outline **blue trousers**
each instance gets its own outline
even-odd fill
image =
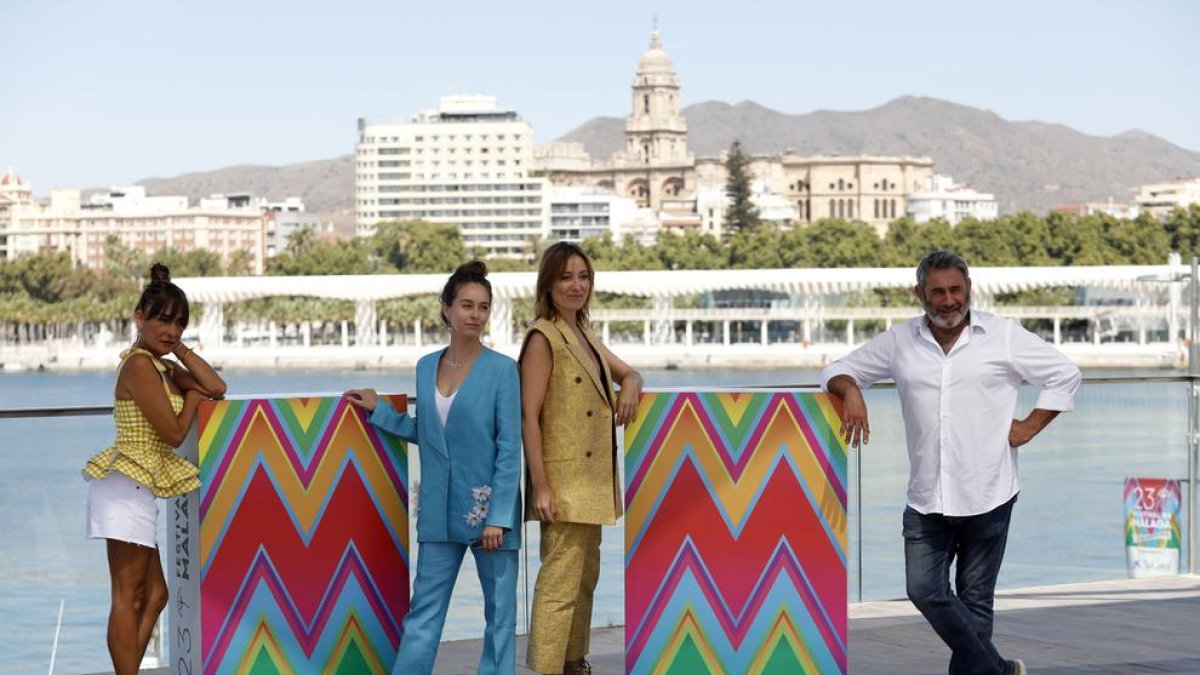
[[[392,675],[432,675],[451,596],[467,545],[447,542],[424,542],[419,544],[417,570],[409,612],[403,622],[403,635]],[[478,548],[472,549],[484,598],[484,615],[486,622],[483,650],[477,674],[482,675],[515,675],[516,588],[518,568],[517,550],[499,550],[490,553]]]
[[[1007,675],[1012,672],[1012,663],[1002,658],[992,641],[994,591],[1006,545],[1014,499],[984,514],[962,517],[950,517],[939,514],[922,514],[907,506],[903,518],[907,595],[952,652],[949,670],[950,675]],[[949,584],[950,565],[957,559],[954,592]]]

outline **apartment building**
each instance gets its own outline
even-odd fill
[[[514,257],[533,255],[535,243],[549,235],[546,200],[547,182],[533,167],[533,128],[514,111],[501,108],[495,98],[486,96],[443,96],[437,108],[421,112],[405,123],[358,121],[355,176],[356,235],[370,236],[380,222],[418,220],[459,225],[466,248],[482,248],[489,256]]]

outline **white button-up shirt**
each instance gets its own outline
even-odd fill
[[[1042,389],[1035,408],[1057,411],[1072,411],[1074,395],[1081,381],[1081,372],[1065,355],[1014,321],[971,309],[969,322],[948,354],[943,351],[931,333],[924,316],[913,318],[879,335],[821,371],[822,387],[827,390],[830,379],[848,374],[862,389],[890,376],[896,383],[901,402],[910,466],[907,498],[909,506],[924,514],[939,513],[953,517],[983,514],[1008,501],[1018,492],[1017,451],[1007,443],[1021,385],[1024,381]]]

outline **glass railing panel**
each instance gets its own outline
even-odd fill
[[[1014,512],[998,588],[1013,588],[1125,578],[1126,572],[1123,519],[1125,477],[1187,478],[1188,385],[1177,382],[1085,382],[1076,397],[1075,411],[1062,415],[1019,454],[1019,472],[1022,488]],[[862,600],[905,598],[903,546],[901,526],[909,470],[897,393],[893,388],[867,391],[872,433],[870,444],[862,450]],[[1185,484],[1181,523],[1184,536],[1181,570],[1186,571],[1187,488]],[[1037,392],[1027,386],[1022,392],[1019,409],[1023,415],[1034,406]],[[858,573],[852,548],[849,597],[857,598]],[[851,517],[852,542],[857,522]],[[855,496],[850,494],[852,517]]]
[[[5,467],[0,483],[0,570],[0,653],[4,654],[0,671],[16,673],[48,672],[56,634],[59,629],[55,673],[84,673],[112,670],[105,645],[106,624],[110,599],[105,543],[84,539],[86,486],[79,472],[89,455],[102,449],[112,437],[111,416],[40,419],[0,419],[0,451]],[[64,604],[60,631],[58,620],[60,601]]]

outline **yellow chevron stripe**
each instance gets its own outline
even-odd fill
[[[680,622],[664,650],[663,658],[658,661],[652,675],[665,675],[673,664],[687,638],[691,637],[707,667],[709,675],[724,675],[725,671],[703,632],[699,627],[692,612],[692,607],[690,602],[686,607]]]
[[[358,643],[361,652],[368,665],[371,675],[387,675],[390,669],[385,669],[383,665],[362,628],[356,611],[349,614],[349,620],[334,647],[329,661],[322,670],[323,675],[335,675],[345,659],[346,653],[352,643]]]
[[[751,663],[747,671],[748,675],[756,675],[763,673],[771,657],[780,641],[786,641],[794,654],[802,664],[804,673],[819,673],[817,664],[813,659],[809,648],[802,635],[797,631],[790,615],[782,606],[776,613],[771,630],[757,650],[755,658]]]
[[[658,496],[664,493],[674,476],[672,468],[686,447],[691,447],[703,474],[709,478],[717,498],[734,523],[740,523],[753,505],[752,500],[759,486],[766,480],[768,472],[781,448],[785,447],[808,485],[824,517],[836,534],[839,545],[844,552],[847,546],[845,529],[842,525],[847,516],[833,487],[799,427],[799,423],[786,404],[777,404],[769,413],[768,427],[756,447],[746,451],[753,453],[739,480],[735,482],[702,425],[692,402],[688,401],[682,406],[678,415],[671,422],[660,453],[656,456],[626,513],[626,533],[641,532]]]
[[[239,663],[236,675],[248,675],[260,651],[266,651],[269,659],[279,672],[291,672],[291,667],[278,644],[274,635],[264,619],[261,618],[255,629],[254,636]]]
[[[248,476],[252,465],[259,453],[279,485],[283,501],[289,506],[305,532],[311,530],[325,496],[329,493],[340,463],[341,453],[327,453],[320,459],[308,488],[299,481],[291,462],[283,451],[282,444],[261,408],[256,408],[244,434],[237,442],[227,476]],[[355,455],[362,467],[362,477],[380,499],[387,521],[397,524],[407,523],[406,507],[390,480],[380,458],[374,451],[360,419],[350,408],[346,408],[338,419],[331,440],[331,448],[344,448]],[[201,556],[212,550],[216,539],[234,507],[243,485],[240,481],[229,480],[218,485],[201,528]],[[407,527],[398,527],[401,544],[407,548],[409,535]]]
[[[318,397],[312,397],[310,398],[290,398],[283,401],[291,410],[297,421],[300,425],[304,433],[307,433],[321,405],[322,398]]]

